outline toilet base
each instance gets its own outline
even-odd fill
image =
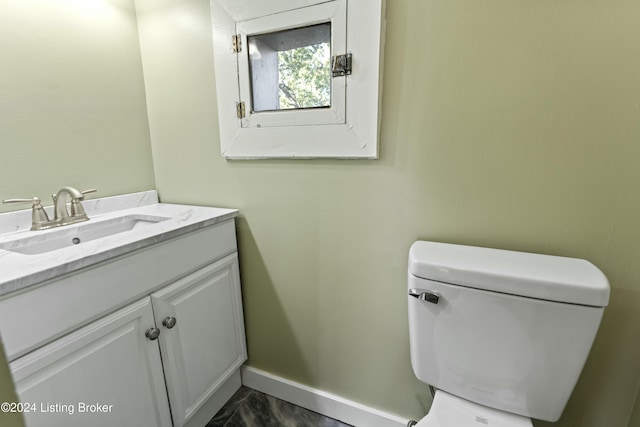
[[[534,427],[530,418],[525,417],[491,408],[463,399],[443,391],[437,389],[430,411],[424,418],[417,422],[411,420],[406,427],[477,427],[480,425],[487,425],[493,427]]]

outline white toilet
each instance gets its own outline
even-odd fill
[[[412,367],[418,379],[436,388],[434,401],[428,415],[417,423],[416,427],[531,427],[533,418],[554,422],[559,419],[587,358],[609,298],[609,285],[605,276],[597,267],[585,260],[467,246],[419,241],[412,245],[409,256],[409,324]]]

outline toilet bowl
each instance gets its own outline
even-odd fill
[[[485,426],[494,427],[532,427],[532,423],[530,418],[525,417],[497,410],[471,402],[440,390],[437,390],[430,410],[428,415],[413,426],[418,427],[481,427]]]
[[[609,298],[609,284],[603,273],[587,260],[433,242],[418,241],[413,244],[409,253],[408,302],[411,364],[417,379],[437,389],[429,414],[418,423],[418,427],[532,427],[531,418],[554,422],[559,419],[574,388],[590,350]]]

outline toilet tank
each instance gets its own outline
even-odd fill
[[[586,260],[440,243],[419,241],[412,245],[409,256],[408,303],[411,356],[412,367],[418,379],[439,389],[483,405],[525,416],[553,422],[559,419],[571,394],[589,353],[609,297],[609,284],[603,273]]]

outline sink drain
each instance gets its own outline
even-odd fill
[[[81,242],[80,238],[76,237],[77,238],[73,238],[72,241],[73,244],[77,244],[81,243]]]

